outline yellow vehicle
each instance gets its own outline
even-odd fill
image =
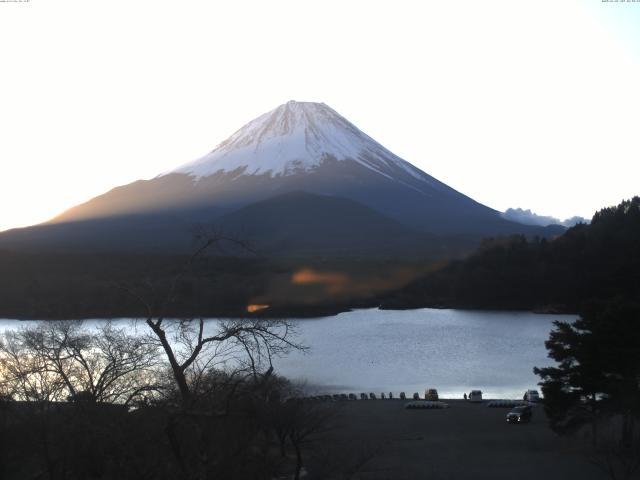
[[[425,390],[424,400],[434,401],[438,401],[439,399],[437,389],[431,388]]]

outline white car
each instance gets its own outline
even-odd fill
[[[526,401],[531,402],[536,402],[540,401],[540,397],[539,394],[537,390],[527,390],[522,398]]]
[[[482,402],[482,392],[479,390],[472,390],[469,394],[468,399],[469,401],[474,402]]]

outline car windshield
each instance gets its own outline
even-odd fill
[[[527,408],[528,407],[517,407],[512,410],[513,413],[520,413],[524,412]]]

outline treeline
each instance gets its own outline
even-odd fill
[[[166,315],[172,317],[246,317],[248,304],[268,304],[270,308],[258,311],[252,316],[295,317],[330,315],[356,307],[376,306],[378,292],[394,290],[427,268],[431,261],[351,258],[340,259],[312,258],[264,258],[259,255],[227,256],[211,247],[205,255],[200,255],[195,259],[185,255],[103,254],[0,251],[0,318],[35,319],[67,319],[141,317],[148,313],[138,297],[143,296],[153,303],[163,300],[170,289],[174,289],[172,302],[166,306]]]
[[[382,300],[384,308],[452,307],[465,308],[517,309],[572,312],[579,311],[584,304],[594,300],[618,297],[638,298],[640,294],[640,197],[635,197],[614,207],[602,209],[594,215],[591,224],[577,224],[555,240],[531,239],[521,236],[485,240],[477,252],[466,259],[452,262],[413,282],[393,295]]]
[[[173,285],[176,278],[189,262],[189,256],[103,254],[33,253],[0,251],[0,318],[47,319],[135,317],[146,314],[144,308],[132,291],[161,298],[174,286],[178,294],[168,308],[167,314],[179,317],[213,314],[238,316],[244,313],[248,301],[265,290],[267,281],[278,268],[259,258],[227,258],[223,256],[200,257],[179,280],[177,285]]]

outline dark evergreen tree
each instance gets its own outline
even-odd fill
[[[597,420],[600,413],[605,380],[598,364],[597,341],[582,318],[572,323],[558,321],[554,322],[556,328],[551,333],[546,345],[550,357],[558,363],[558,367],[534,368],[534,372],[542,378],[541,385],[545,400],[545,407],[552,429],[559,433],[571,433],[587,424],[591,424],[595,439]]]
[[[521,236],[488,239],[483,242],[477,252],[464,260],[453,261],[415,280],[381,302],[388,308],[413,308],[429,306],[439,306],[470,308],[517,309],[574,312],[583,310],[586,304],[594,300],[607,300],[620,296],[628,298],[640,298],[640,197],[635,197],[614,207],[605,208],[595,214],[590,225],[579,224],[569,229],[561,236],[550,241],[536,238],[531,239]]]
[[[572,323],[555,322],[555,328],[546,344],[550,357],[559,363],[556,367],[534,368],[534,372],[542,378],[541,386],[545,399],[545,406],[552,428],[559,433],[573,432],[588,423],[592,426],[594,443],[597,439],[597,426],[600,420],[615,418],[622,419],[620,437],[623,444],[630,444],[634,436],[634,427],[640,417],[640,305],[629,299],[618,298],[614,300],[593,305],[585,310],[579,319]]]

